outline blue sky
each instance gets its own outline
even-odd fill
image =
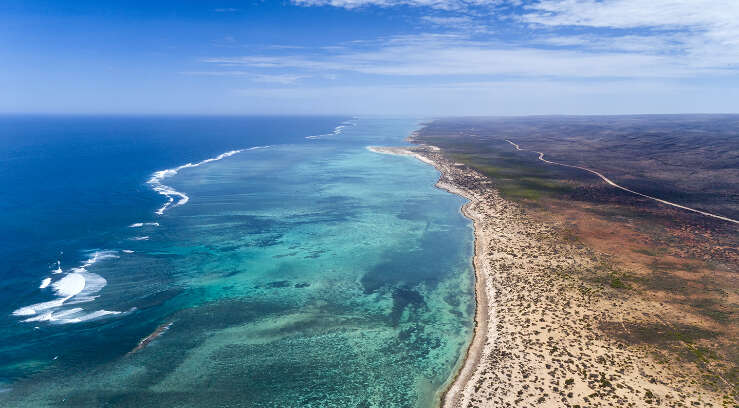
[[[4,0],[0,5],[0,112],[87,113],[321,114],[480,115],[719,112],[739,112],[739,0],[418,0],[148,1]]]

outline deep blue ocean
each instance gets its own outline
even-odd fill
[[[464,200],[434,187],[438,172],[413,158],[381,155],[366,150],[367,145],[399,145],[420,124],[414,119],[330,117],[0,116],[0,406],[432,406],[459,363],[471,334],[474,309],[471,224],[458,211]]]

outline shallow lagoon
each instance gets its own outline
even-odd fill
[[[365,149],[366,145],[398,145],[418,124],[411,120],[359,119],[339,132],[297,143],[249,151],[197,167],[184,169],[164,182],[189,196],[189,203],[168,209],[163,215],[135,221],[160,223],[122,231],[110,242],[120,257],[94,265],[90,269],[108,280],[95,304],[96,309],[132,311],[74,328],[96,338],[66,352],[34,374],[11,383],[0,398],[17,405],[122,406],[431,406],[458,363],[471,336],[474,309],[471,224],[458,211],[464,200],[434,187],[438,172],[413,158],[375,154]],[[126,354],[147,334],[171,322],[161,335],[134,353]],[[59,328],[41,327],[46,334]]]

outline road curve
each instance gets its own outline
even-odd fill
[[[688,207],[651,196],[626,188],[614,182],[601,173],[584,167],[560,163],[544,159],[544,153],[520,148],[520,146],[510,140],[504,139],[519,151],[532,151],[539,154],[539,160],[549,164],[579,169],[594,174],[610,185],[621,190],[665,204],[678,208],[721,220],[739,224],[739,221],[734,219],[715,214],[710,213]]]

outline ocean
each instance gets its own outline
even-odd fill
[[[0,405],[24,407],[55,406],[207,407],[211,406],[298,407],[426,407],[434,405],[462,358],[472,334],[474,310],[473,238],[471,223],[459,213],[464,199],[435,188],[437,170],[410,157],[381,155],[367,150],[368,145],[399,145],[420,123],[415,119],[330,117],[62,116],[0,116],[0,257]]]

